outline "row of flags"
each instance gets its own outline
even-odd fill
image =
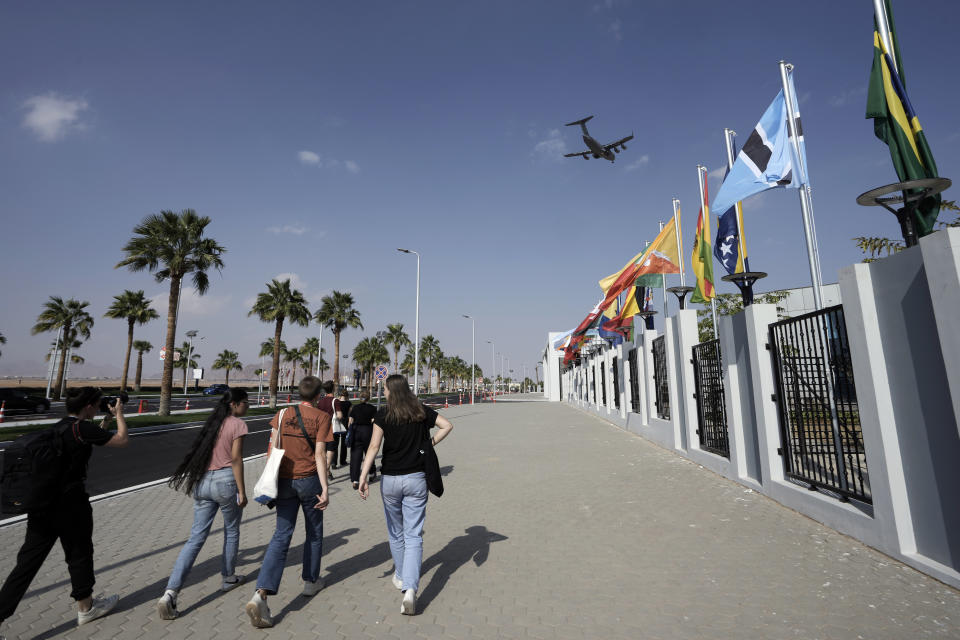
[[[715,295],[713,264],[714,256],[729,275],[750,271],[743,230],[742,201],[769,189],[786,188],[805,190],[800,197],[809,197],[809,180],[803,131],[791,66],[780,64],[785,71],[784,86],[767,108],[739,151],[733,150],[734,160],[727,170],[719,189],[710,206],[705,172],[700,171],[701,202],[690,261],[697,281],[690,301],[709,304]],[[554,348],[564,351],[565,365],[575,358],[581,345],[590,338],[602,338],[615,345],[630,337],[634,315],[650,308],[652,287],[660,285],[662,275],[682,273],[678,208],[673,218],[660,232],[654,241],[619,270],[598,281],[603,296],[578,326],[554,342]],[[907,96],[889,0],[881,0],[886,12],[882,20],[875,20],[874,57],[869,86],[866,117],[874,120],[875,136],[888,145],[895,170],[901,181],[937,177],[937,169],[924,133]],[[940,195],[923,199],[916,213],[917,233],[922,236],[932,232],[940,207]],[[718,217],[715,243],[711,245],[710,210],[724,212]],[[892,53],[884,42],[884,35],[892,45]]]

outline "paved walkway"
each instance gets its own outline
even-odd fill
[[[220,529],[214,531],[180,597],[181,619],[159,621],[154,607],[192,520],[191,501],[162,486],[94,504],[98,591],[123,595],[116,611],[105,619],[77,629],[61,550],[55,548],[17,613],[0,631],[10,638],[273,638],[429,638],[653,639],[880,638],[960,638],[960,593],[811,520],[654,445],[575,409],[542,402],[501,403],[445,409],[456,429],[438,449],[441,464],[449,468],[446,496],[430,501],[426,525],[423,576],[417,617],[399,615],[399,594],[390,584],[391,563],[377,488],[366,504],[355,496],[340,470],[325,521],[324,565],[327,588],[312,599],[298,597],[303,530],[296,534],[279,595],[270,599],[277,627],[264,631],[252,629],[242,610],[253,585],[224,594],[219,592]],[[273,512],[254,504],[247,508],[241,534],[241,570],[253,582],[274,522]],[[0,529],[1,574],[8,573],[25,528],[22,524]],[[247,464],[248,485],[252,485],[262,463]]]

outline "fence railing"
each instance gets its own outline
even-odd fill
[[[719,341],[717,339],[695,345],[692,350],[698,425],[697,433],[700,441],[700,448],[725,457],[730,458],[728,433]]]
[[[620,410],[620,395],[619,372],[619,360],[615,355],[612,359],[612,386],[615,409]]]
[[[639,349],[635,348],[629,352],[628,359],[628,363],[630,375],[630,394],[631,412],[640,414],[641,410],[641,404],[639,390],[639,384],[638,363],[637,361]]]
[[[868,503],[872,502],[854,381],[853,371],[842,305],[822,310],[775,323],[770,326],[770,341],[777,387],[777,399],[785,475],[810,487],[834,492],[844,499],[854,498]]]
[[[607,390],[606,373],[606,369],[601,361],[600,367],[601,371],[601,405],[605,407],[607,406]]]
[[[669,385],[668,380],[666,354],[665,336],[661,336],[653,340],[652,346],[654,365],[655,397],[655,404],[658,417],[666,420],[670,418]]]

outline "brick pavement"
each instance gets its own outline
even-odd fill
[[[159,620],[154,608],[192,520],[191,501],[161,486],[94,504],[98,591],[122,594],[115,613],[77,629],[62,552],[56,547],[14,617],[0,631],[10,638],[293,638],[314,634],[328,638],[572,638],[738,638],[960,638],[960,592],[646,441],[575,409],[545,402],[500,403],[445,409],[456,430],[437,450],[443,466],[450,467],[445,497],[430,500],[426,523],[423,576],[417,617],[399,615],[399,594],[390,584],[391,563],[377,488],[365,504],[350,490],[343,470],[338,472],[325,522],[323,573],[328,587],[312,599],[298,597],[302,529],[295,535],[279,595],[269,599],[277,626],[265,631],[252,629],[242,610],[253,584],[225,594],[219,592],[220,529],[215,527],[180,598],[181,618],[170,622]],[[273,512],[256,505],[248,506],[241,532],[241,571],[253,582],[274,521]],[[20,524],[0,529],[0,543],[7,552],[0,562],[0,574],[8,573],[25,527]],[[252,485],[262,461],[247,465],[248,487]]]

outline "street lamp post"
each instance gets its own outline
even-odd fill
[[[464,314],[463,317],[471,320],[472,326],[472,346],[471,367],[470,371],[471,375],[471,404],[474,404],[475,398],[475,384],[476,380],[475,369],[475,319],[470,316]]]
[[[493,383],[493,387],[494,397],[496,394],[496,366],[495,345],[494,341],[490,340],[485,341],[491,345],[491,352],[492,362],[491,375],[491,379]]]
[[[414,394],[418,395],[419,390],[418,386],[419,362],[419,302],[420,280],[420,253],[407,249],[398,248],[398,251],[409,254],[413,254],[417,256],[416,300],[415,323],[415,336],[414,343],[415,347],[414,376]]]
[[[193,338],[198,335],[198,330],[191,330],[187,331],[185,335],[189,337],[189,345],[187,354],[187,358],[184,364],[185,371],[189,368],[192,351],[192,344]],[[188,389],[188,378],[185,374],[184,379],[184,395],[187,395]]]

